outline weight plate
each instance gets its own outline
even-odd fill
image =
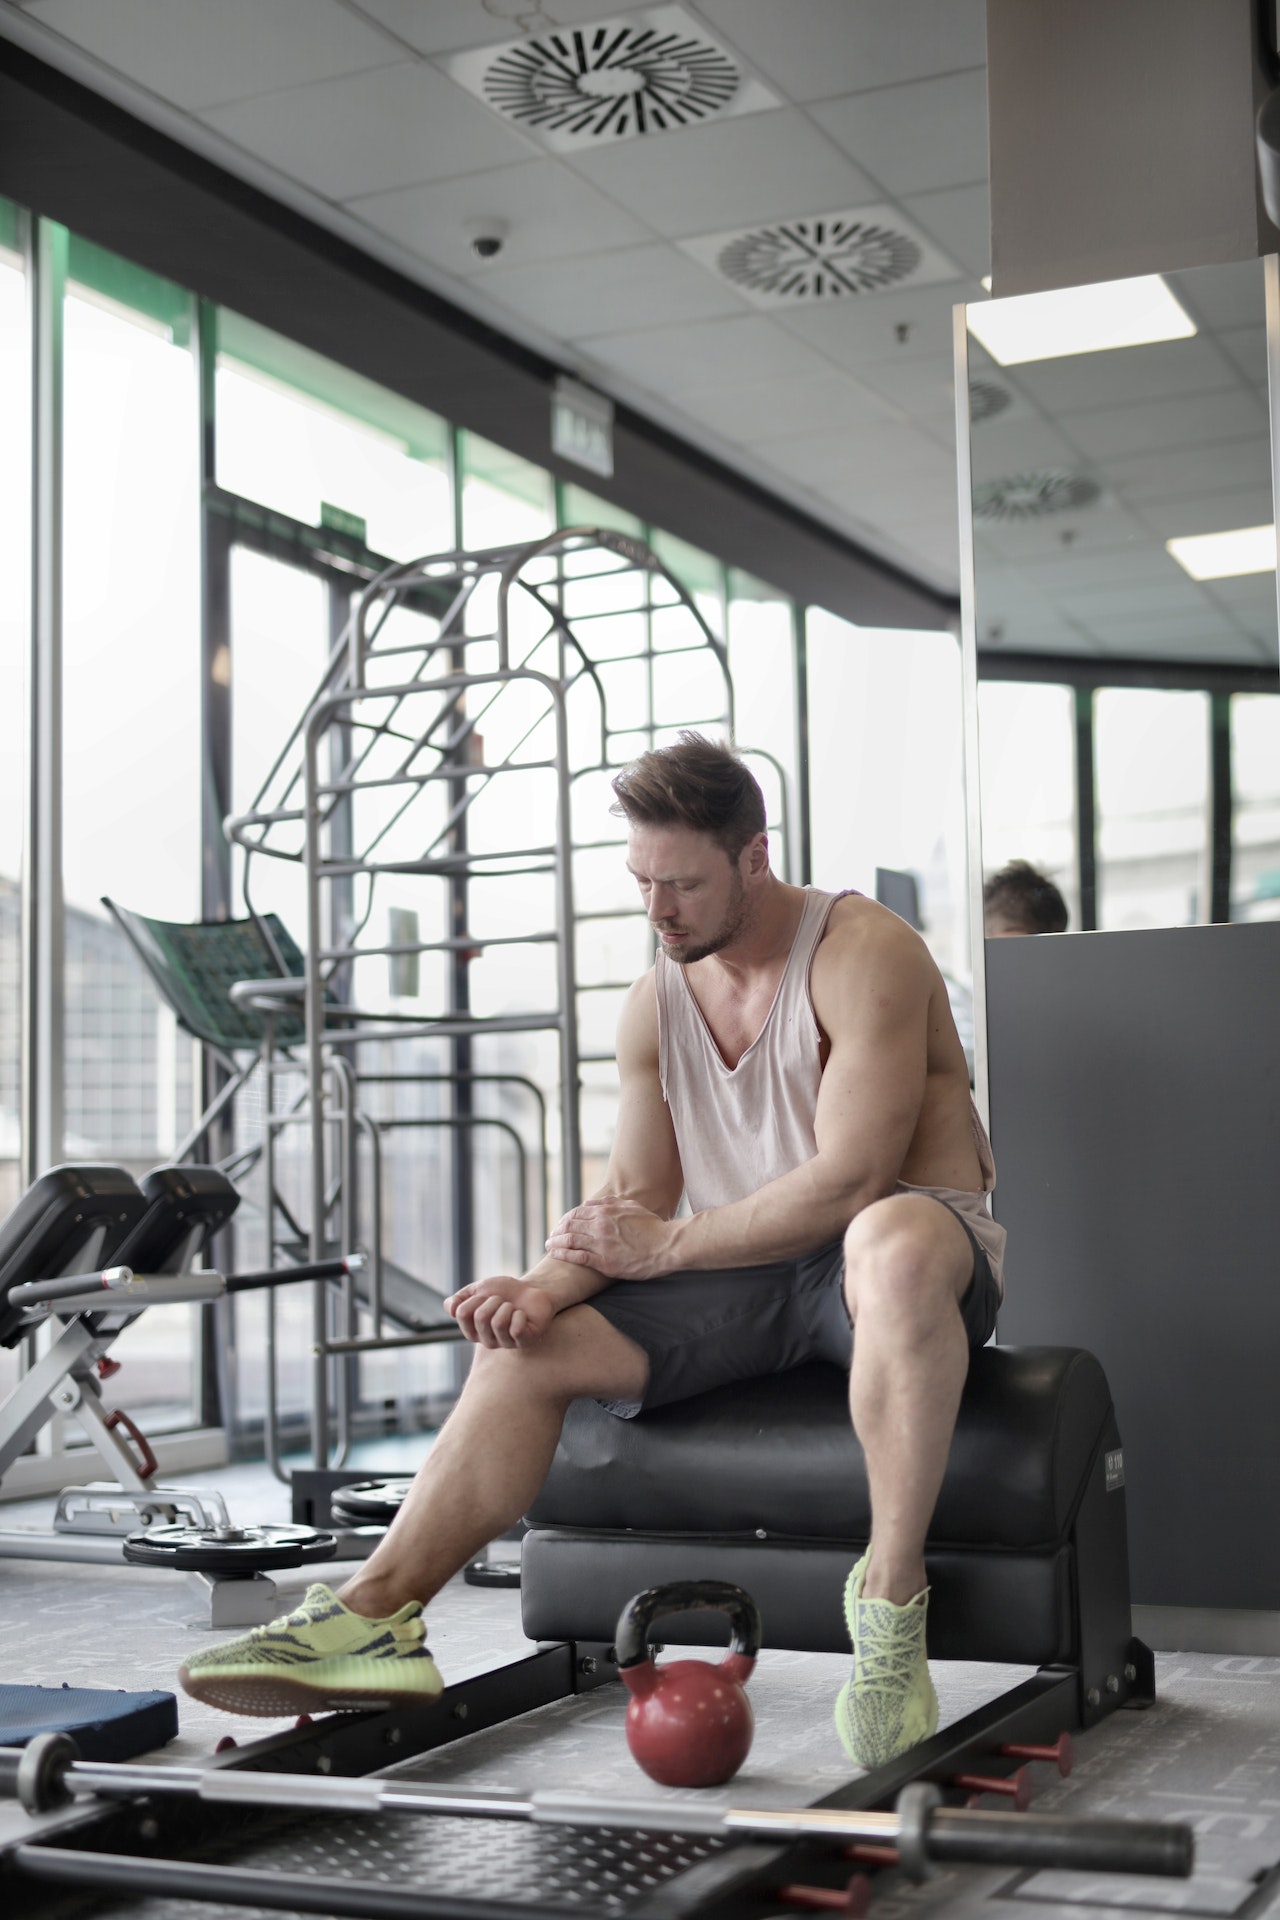
[[[277,1570],[333,1557],[337,1550],[336,1536],[303,1525],[206,1528],[187,1526],[161,1526],[127,1535],[123,1543],[124,1558],[132,1563],[247,1577],[257,1572]]]
[[[330,1507],[334,1519],[340,1521],[381,1521],[387,1524],[394,1518],[412,1482],[410,1478],[355,1483],[336,1489],[331,1496]]]

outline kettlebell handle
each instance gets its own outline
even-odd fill
[[[731,1583],[711,1580],[677,1581],[643,1591],[634,1597],[621,1612],[614,1643],[619,1670],[640,1665],[654,1656],[648,1642],[649,1629],[658,1618],[684,1611],[717,1611],[727,1614],[731,1627],[730,1652],[754,1660],[760,1649],[762,1632],[761,1615],[755,1602],[745,1590]]]

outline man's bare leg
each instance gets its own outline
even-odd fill
[[[547,1475],[569,1403],[579,1395],[622,1400],[640,1399],[647,1383],[648,1361],[642,1350],[586,1304],[561,1312],[537,1345],[524,1349],[477,1347],[464,1389],[382,1543],[337,1595],[349,1608],[370,1618],[384,1619],[409,1600],[427,1601],[490,1541],[500,1535],[526,1511]]]
[[[872,1205],[857,1217],[846,1235],[846,1297],[856,1328],[850,1382],[850,1414],[866,1459],[872,1514],[872,1537],[863,1591],[866,1598],[884,1598],[902,1606],[925,1587],[924,1542],[942,1482],[969,1361],[968,1343],[958,1304],[973,1276],[973,1248],[960,1222],[938,1202],[925,1196],[897,1195]]]

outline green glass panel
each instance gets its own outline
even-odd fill
[[[448,430],[445,420],[428,409],[242,315],[220,308],[217,317],[218,354],[268,376],[354,419],[400,440],[408,454],[417,459],[443,463],[447,454]]]
[[[21,231],[20,211],[15,204],[0,195],[0,248],[14,253],[20,251]]]
[[[691,595],[719,597],[722,593],[724,574],[721,562],[712,555],[664,531],[654,529],[649,543],[671,573]]]
[[[546,470],[478,435],[465,431],[460,436],[460,461],[465,479],[479,481],[520,501],[527,506],[551,513],[552,479]]]
[[[561,526],[598,526],[644,538],[645,530],[642,520],[613,504],[574,484],[570,483],[563,486],[561,493]]]
[[[175,344],[187,345],[191,334],[193,301],[187,291],[170,281],[73,233],[69,236],[68,281],[165,326]]]

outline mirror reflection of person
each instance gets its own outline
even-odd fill
[[[986,938],[994,938],[1066,932],[1068,924],[1068,911],[1063,896],[1054,882],[1024,859],[1015,859],[987,879],[984,888],[984,925]]]

